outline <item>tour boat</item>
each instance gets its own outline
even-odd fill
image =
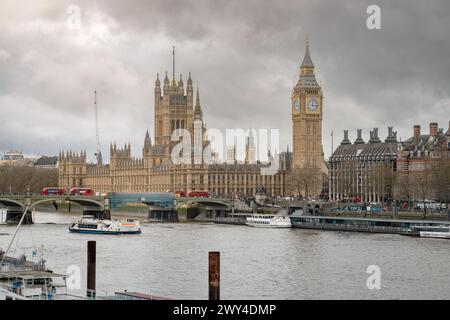
[[[290,228],[292,227],[290,217],[281,215],[254,214],[246,218],[246,225],[254,227],[262,227],[283,228]]]
[[[115,235],[122,234],[141,234],[141,229],[139,225],[139,221],[136,221],[132,219],[127,219],[126,221],[110,220],[104,220],[96,219],[92,216],[83,216],[79,222],[73,224],[69,229],[70,232],[78,233],[95,234],[111,234]]]
[[[28,261],[24,255],[18,258],[6,257],[1,257],[2,261],[0,268],[0,300],[73,300],[84,299],[81,297],[69,294],[66,282],[67,276],[54,273],[46,268],[44,259],[38,262]]]
[[[410,228],[411,235],[414,235],[419,236],[425,238],[431,238],[450,239],[450,226],[446,225],[442,225],[440,226],[415,226]]]

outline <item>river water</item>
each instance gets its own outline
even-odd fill
[[[208,299],[208,251],[221,251],[221,299],[450,299],[450,293],[450,240],[410,238],[398,235],[388,235],[293,229],[266,229],[238,226],[191,223],[166,224],[141,222],[143,229],[142,235],[83,235],[69,233],[68,226],[79,218],[79,214],[38,212],[34,214],[35,224],[20,228],[18,240],[11,249],[14,254],[24,253],[31,257],[33,242],[44,254],[49,268],[58,273],[66,273],[68,266],[75,265],[81,268],[82,288],[71,292],[76,294],[84,290],[86,279],[86,249],[88,240],[97,240],[97,289],[102,295],[124,290],[135,291],[178,299]],[[371,265],[379,266],[381,272],[380,289],[369,290],[367,286],[367,268]],[[0,248],[6,248],[14,231],[14,226],[0,225]]]

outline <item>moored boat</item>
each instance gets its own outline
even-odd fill
[[[437,226],[415,226],[410,228],[411,235],[415,235],[418,236],[425,238],[433,238],[446,239],[450,239],[450,226],[446,225],[441,225]]]
[[[74,233],[97,234],[110,234],[114,235],[123,234],[140,234],[141,230],[139,222],[132,219],[127,219],[126,221],[110,220],[104,220],[96,219],[92,216],[83,216],[81,220],[73,224],[69,227],[69,231]]]
[[[261,227],[284,228],[292,228],[291,221],[289,217],[290,216],[276,215],[258,214],[254,214],[246,218],[246,225],[254,227]]]

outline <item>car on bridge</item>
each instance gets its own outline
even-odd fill
[[[67,192],[66,189],[62,188],[50,187],[45,187],[47,188],[43,188],[41,192],[41,195],[66,195]]]
[[[90,196],[94,196],[95,195],[95,191],[93,189],[89,188],[72,188],[70,191],[70,195]]]

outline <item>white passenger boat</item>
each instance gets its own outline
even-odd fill
[[[450,226],[446,225],[442,225],[440,226],[415,226],[410,228],[412,234],[418,235],[418,236],[426,238],[433,238],[450,239]]]
[[[246,218],[246,225],[254,227],[262,227],[283,228],[290,228],[292,227],[290,217],[281,215],[256,214],[254,214]]]
[[[83,216],[79,222],[73,224],[69,227],[69,231],[74,233],[97,234],[111,234],[115,235],[122,234],[140,234],[141,230],[139,222],[132,219],[127,219],[126,221],[110,220],[104,220],[96,219],[92,216]]]
[[[83,298],[68,293],[66,281],[66,275],[58,274],[54,273],[46,268],[43,261],[37,262],[38,263],[27,261],[24,255],[17,259],[9,257],[4,257],[0,270],[0,300],[77,300]]]

